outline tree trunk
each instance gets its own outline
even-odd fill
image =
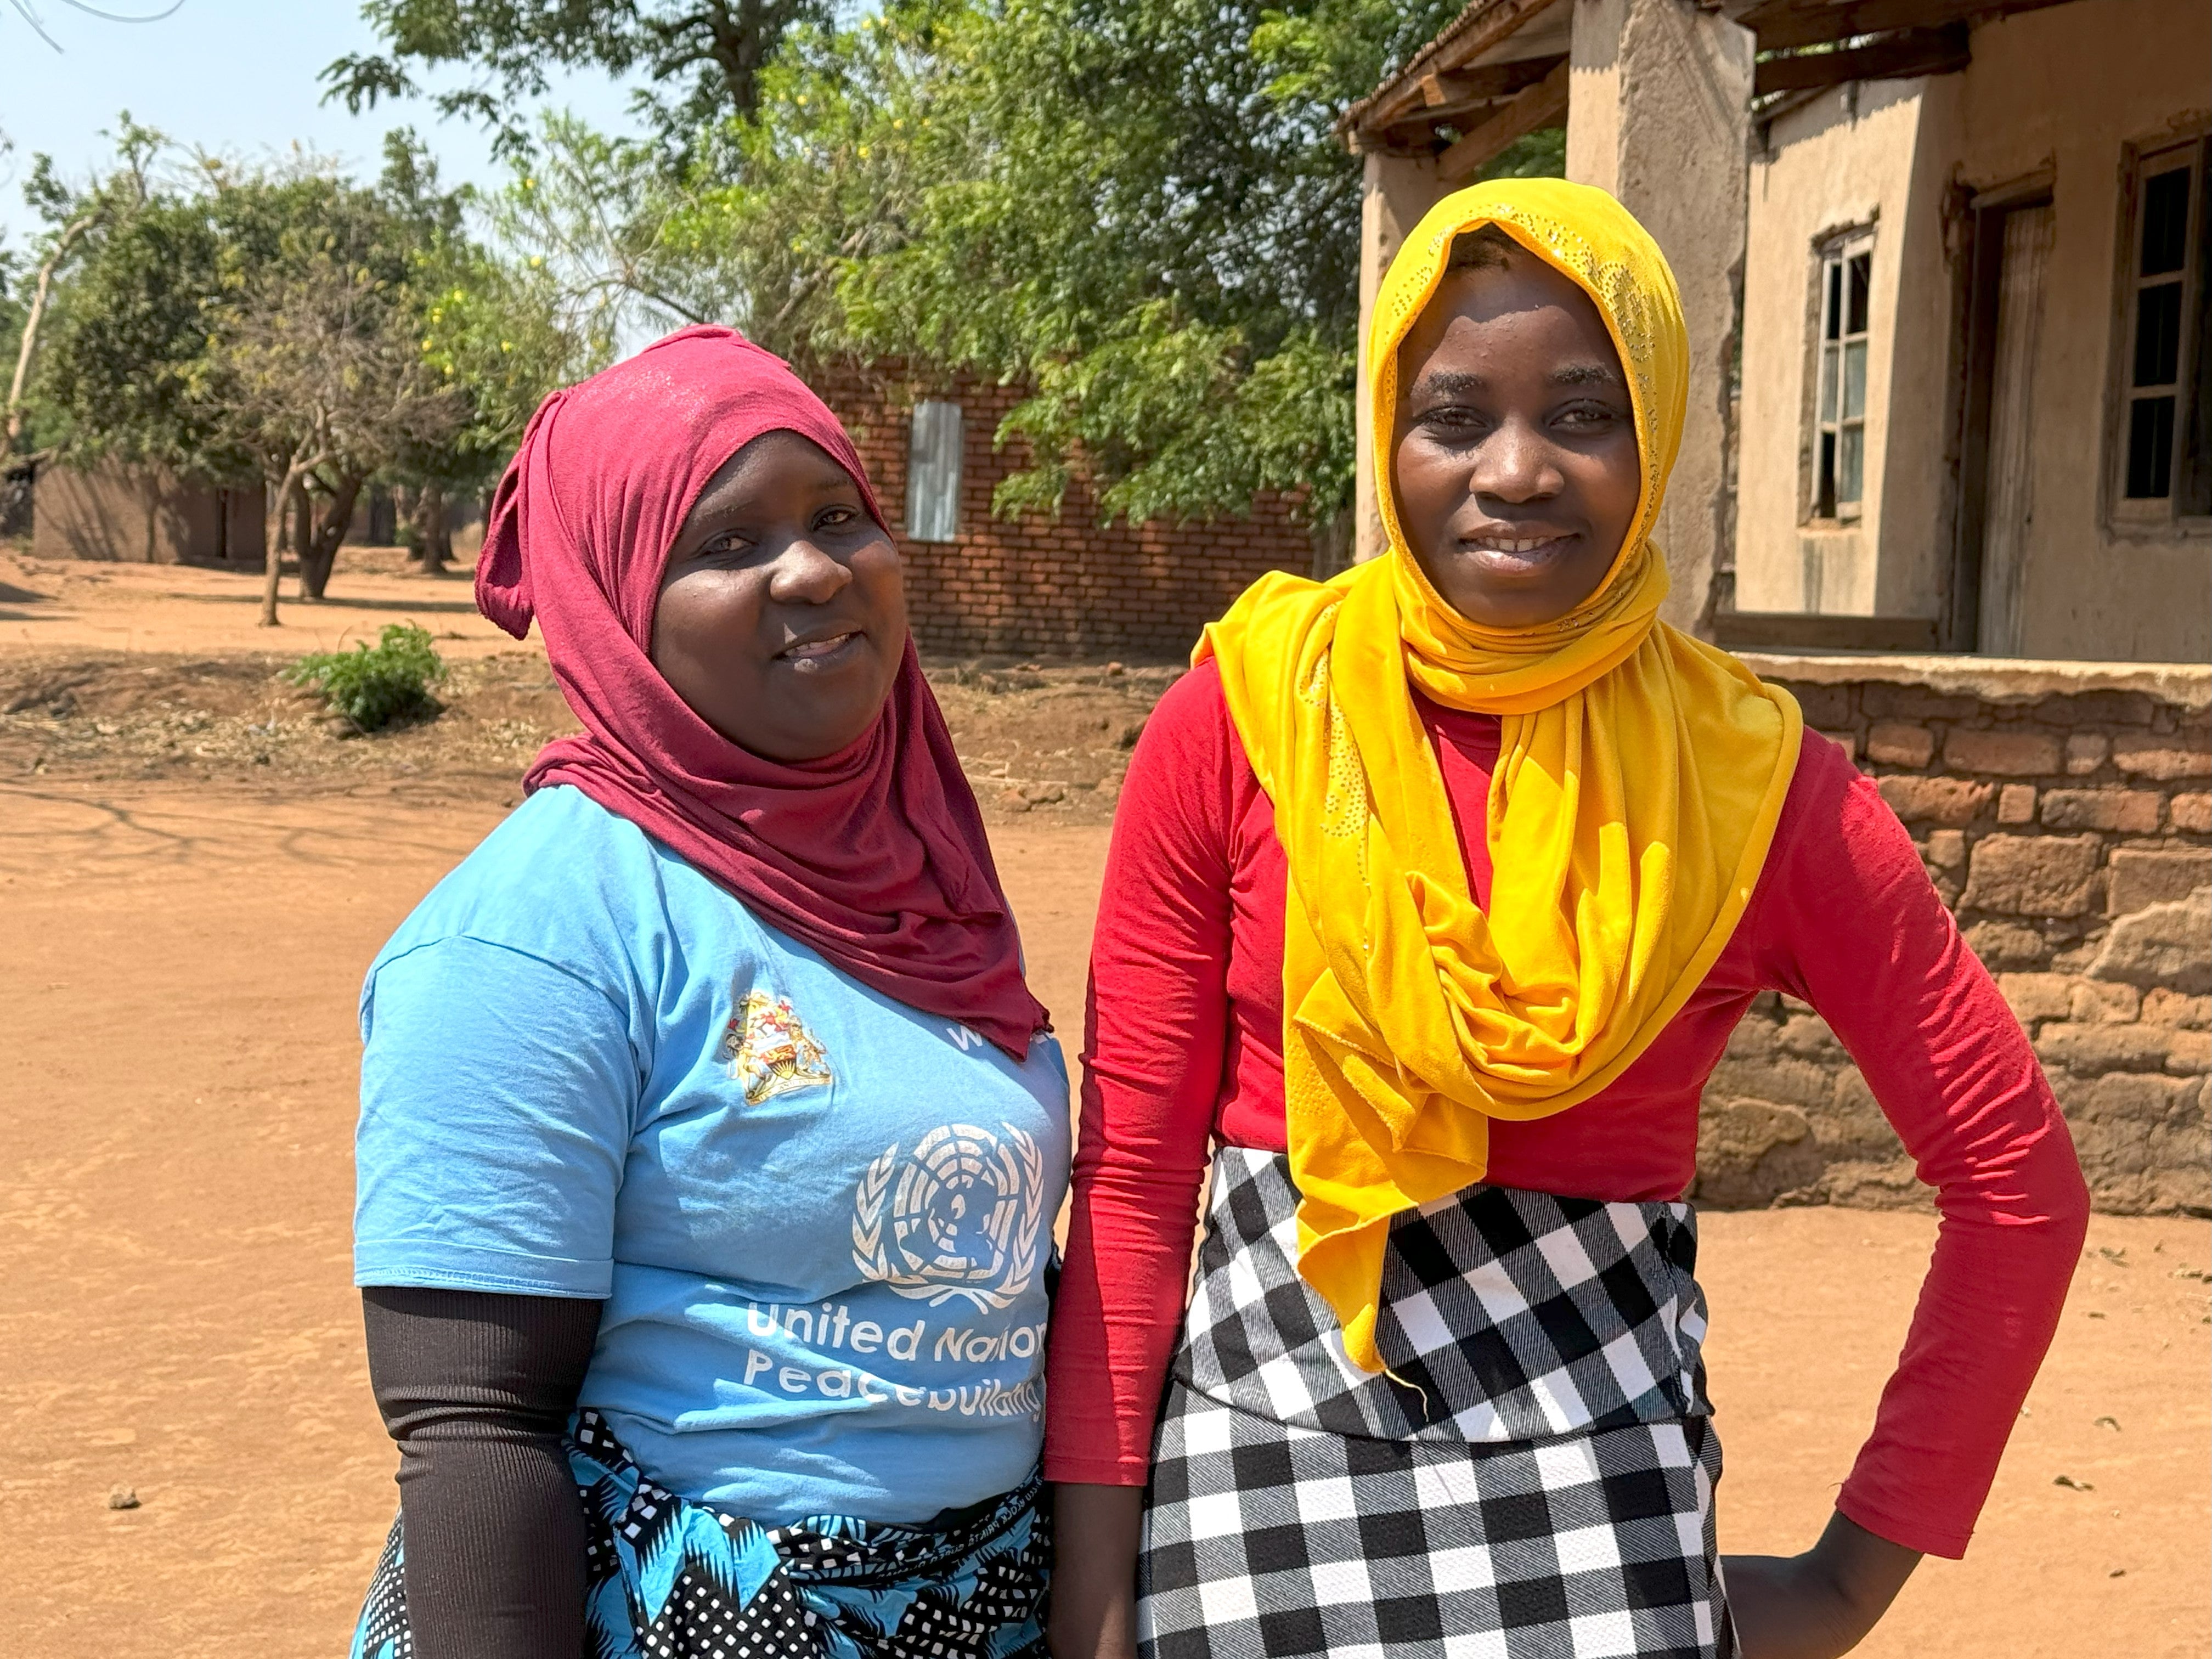
[[[293,505],[307,469],[296,460],[290,464],[274,489],[272,500],[265,516],[265,545],[264,580],[259,626],[272,627],[279,625],[278,605],[283,556],[288,540],[287,531],[293,514]]]
[[[415,549],[419,572],[428,576],[441,574],[453,557],[447,497],[441,487],[428,484],[416,494],[410,517],[416,533]]]
[[[366,480],[362,474],[342,474],[337,485],[316,512],[311,503],[304,504],[309,527],[300,545],[299,562],[301,598],[310,601],[321,601],[335,562],[337,552],[346,533],[358,495]]]

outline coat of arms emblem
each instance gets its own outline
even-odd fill
[[[745,1101],[754,1104],[795,1090],[832,1083],[825,1048],[796,1014],[788,999],[757,989],[748,992],[739,1010],[728,1020],[718,1049],[731,1077],[743,1085]]]
[[[1003,1122],[1001,1136],[969,1125],[956,1124],[932,1129],[907,1153],[896,1142],[869,1164],[857,1187],[853,1234],[854,1260],[864,1277],[886,1285],[899,1295],[937,1304],[964,1296],[981,1311],[1006,1308],[1028,1291],[1039,1264],[1044,1212],[1044,1162],[1034,1136]]]

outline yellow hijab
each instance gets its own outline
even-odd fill
[[[1377,497],[1389,552],[1323,584],[1276,574],[1253,586],[1206,635],[1196,654],[1218,659],[1229,711],[1275,816],[1291,877],[1284,962],[1285,1090],[1290,1159],[1299,1191],[1299,1272],[1338,1313],[1352,1359],[1380,1370],[1374,1323],[1390,1217],[1484,1178],[1490,1121],[1540,1119],[1587,1100],[1616,1079],[1679,1011],[1728,942],[1763,863],[1798,754],[1802,721],[1794,701],[1727,655],[1656,620],[1668,584],[1664,558],[1649,538],[1682,434],[1687,348],[1674,277],[1655,242],[1613,198],[1591,187],[1537,179],[1498,182],[1454,193],[1425,216],[1394,262],[1375,304],[1366,365]],[[1436,289],[1457,235],[1489,223],[1576,283],[1602,313],[1630,383],[1644,474],[1638,511],[1615,562],[1593,596],[1557,622],[1516,631],[1477,626],[1444,605],[1407,550],[1390,490],[1399,344]],[[1440,704],[1504,717],[1486,830],[1495,878],[1487,914],[1474,904],[1443,780],[1411,694],[1413,686]]]

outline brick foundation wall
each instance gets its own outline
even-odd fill
[[[1173,659],[1186,657],[1204,623],[1217,617],[1247,586],[1270,569],[1310,570],[1313,546],[1288,497],[1262,495],[1247,520],[1100,526],[1095,501],[1079,479],[1058,518],[1035,513],[1011,521],[991,517],[991,496],[1000,480],[1028,462],[1020,447],[994,453],[992,434],[1024,393],[967,376],[917,381],[893,362],[810,368],[807,377],[843,421],[860,451],[904,557],[912,630],[923,650],[939,653]],[[963,407],[964,437],[957,538],[951,543],[919,543],[903,534],[910,408],[918,397],[947,398]]]
[[[2212,1213],[2212,1137],[2206,1115],[2212,1063],[2212,670],[2191,667],[1755,657],[1753,667],[1799,696],[1808,723],[1846,744],[1916,838],[1930,878],[2031,1036],[2073,1132],[2098,1208],[2117,1213]],[[1928,1200],[1859,1074],[1824,1023],[1804,1005],[1771,994],[1758,999],[1708,1085],[1701,1133],[1699,1200],[1721,1207],[1827,1201],[1884,1208]]]

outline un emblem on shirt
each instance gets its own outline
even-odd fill
[[[1001,1135],[963,1123],[932,1129],[908,1152],[894,1143],[868,1165],[857,1186],[852,1231],[854,1259],[863,1276],[907,1297],[937,1305],[964,1296],[981,1310],[1004,1310],[1029,1290],[1038,1266],[1043,1220],[1044,1163],[1034,1137],[1004,1122]]]

